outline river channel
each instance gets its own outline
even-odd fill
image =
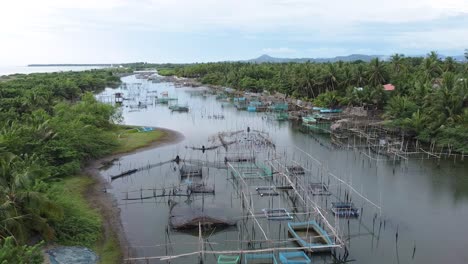
[[[275,179],[281,175],[275,173],[268,179],[260,178],[238,181],[230,171],[214,164],[223,164],[224,156],[240,151],[235,146],[204,151],[190,148],[210,147],[218,132],[239,131],[245,134],[247,129],[270,138],[275,145],[273,151],[271,146],[261,145],[243,149],[271,166],[277,159],[286,164],[303,164],[308,170],[303,177],[304,182],[312,182],[314,178],[331,184],[331,196],[311,196],[343,240],[345,247],[334,249],[332,253],[310,254],[313,263],[447,263],[468,263],[468,190],[468,163],[452,159],[441,160],[440,165],[433,159],[422,159],[403,161],[385,160],[385,156],[373,161],[357,150],[334,147],[327,135],[305,133],[299,129],[300,125],[287,121],[277,121],[268,113],[240,111],[226,103],[216,100],[215,95],[202,95],[200,91],[208,88],[175,87],[174,83],[156,83],[133,76],[123,77],[123,85],[117,89],[107,89],[97,97],[104,100],[120,90],[127,99],[121,107],[124,124],[148,127],[162,127],[181,132],[185,137],[181,142],[124,156],[112,166],[101,171],[102,177],[109,181],[111,187],[108,191],[114,196],[120,209],[123,229],[128,240],[132,257],[153,257],[185,254],[200,251],[199,231],[176,231],[169,227],[170,210],[169,199],[181,206],[202,208],[213,211],[236,222],[235,226],[203,233],[203,249],[207,251],[233,251],[254,249],[277,248],[275,255],[283,248],[298,247],[288,234],[286,221],[272,221],[262,216],[262,208],[286,208],[293,216],[295,221],[307,221],[318,217],[308,208],[300,208],[284,193],[274,196],[255,195],[255,187],[284,183]],[[159,166],[150,166],[173,159],[178,155],[182,160],[206,162],[202,167],[204,183],[215,188],[215,194],[137,199],[157,194],[165,187],[169,193],[187,183],[179,175],[180,166],[173,162],[165,163]],[[345,219],[334,218],[328,209],[331,203],[345,196],[351,196],[355,205],[363,211],[359,218]],[[164,104],[155,104],[153,96],[165,91],[180,104],[189,106],[189,112],[173,112]],[[135,263],[199,263],[199,253],[169,261],[154,259]],[[111,181],[110,177],[131,169],[148,167],[129,176]],[[238,188],[247,183],[249,192],[247,206]],[[209,253],[204,256],[205,263],[217,263],[218,254]]]

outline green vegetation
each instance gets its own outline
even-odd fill
[[[93,182],[87,177],[67,177],[79,173],[82,165],[88,160],[112,153],[119,145],[114,123],[121,119],[113,107],[97,102],[91,93],[119,83],[120,79],[114,70],[94,70],[90,71],[21,75],[16,75],[12,78],[4,78],[0,85],[0,220],[0,241],[0,263],[37,263],[35,259],[43,257],[36,254],[38,247],[25,247],[25,243],[33,236],[37,236],[46,241],[54,241],[68,245],[82,245],[91,247],[105,254],[110,264],[118,255],[116,240],[102,241],[102,220],[98,213],[87,205],[82,192]]]
[[[95,179],[85,176],[72,176],[56,182],[51,183],[48,193],[50,199],[55,201],[63,209],[64,215],[63,220],[59,221],[55,224],[56,242],[62,245],[79,245],[88,247],[96,251],[100,257],[100,263],[118,263],[121,256],[117,238],[113,235],[108,238],[103,238],[102,224],[104,220],[98,209],[92,207],[86,197],[86,193],[95,183]]]
[[[64,217],[54,224],[56,235],[56,242],[62,245],[80,245],[93,248],[101,237],[101,232],[102,220],[98,211],[90,206],[85,198],[85,193],[88,188],[91,188],[94,181],[92,178],[84,176],[67,177],[59,181],[51,183],[47,192],[50,199],[54,201],[62,208]]]
[[[455,151],[468,153],[468,63],[460,63],[449,57],[441,60],[436,52],[431,52],[425,58],[407,57],[401,54],[394,54],[388,62],[375,59],[368,63],[362,61],[327,63],[266,63],[260,64],[236,62],[232,63],[209,63],[185,65],[165,65],[159,66],[164,74],[175,74],[182,77],[197,78],[203,83],[231,87],[241,90],[260,92],[264,90],[280,92],[292,97],[308,101],[313,101],[316,106],[328,107],[359,106],[372,110],[381,110],[386,113],[382,116],[388,126],[400,128],[407,135],[412,135],[420,140],[442,146],[451,146]],[[392,83],[397,88],[393,91],[385,91],[382,85]]]
[[[18,246],[13,237],[8,237],[0,241],[0,258],[1,264],[8,264],[12,263],[23,264],[43,264],[43,259],[41,249],[43,243],[39,243],[33,246],[21,245],[23,246]]]
[[[139,132],[135,127],[124,126],[126,127],[119,127],[115,132],[118,137],[119,146],[114,152],[114,154],[121,153],[126,153],[142,147],[144,147],[155,141],[156,141],[166,134],[162,131],[158,130],[149,131],[145,132]]]

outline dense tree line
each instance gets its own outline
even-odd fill
[[[188,65],[168,65],[160,66],[162,75],[174,75],[191,78],[198,78],[202,83],[232,87],[238,89],[259,92],[264,90],[284,93],[295,98],[313,102],[318,106],[334,107],[347,106],[362,106],[368,109],[378,109],[386,111],[383,117],[389,126],[401,127],[408,134],[412,134],[424,141],[434,141],[440,145],[449,145],[462,152],[468,152],[468,64],[458,62],[450,57],[441,60],[436,52],[431,52],[425,57],[406,57],[401,54],[395,54],[387,61],[375,59],[369,62],[362,61],[327,63],[264,63],[260,64],[236,62],[192,64]],[[382,84],[392,84],[397,88],[393,91],[384,91]]]
[[[121,79],[111,70],[94,70],[92,71],[3,76],[0,81],[0,263],[42,263],[37,254],[38,248],[22,246],[33,236],[38,236],[45,241],[65,237],[75,230],[84,235],[91,227],[83,225],[87,223],[68,215],[73,209],[65,208],[57,195],[50,188],[50,183],[79,172],[81,165],[88,160],[111,152],[116,145],[115,135],[110,132],[114,120],[118,119],[114,108],[96,101],[92,93],[117,84]],[[12,257],[24,256],[21,260]]]

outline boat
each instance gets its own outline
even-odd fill
[[[168,107],[170,110],[180,112],[188,112],[189,110],[188,106],[183,106],[175,104],[176,105],[172,105]]]
[[[331,210],[333,214],[339,217],[358,217],[359,215],[359,209],[356,208],[352,202],[333,202],[332,204],[332,208]]]
[[[240,258],[239,256],[227,255],[219,255],[217,261],[218,264],[235,264],[239,263]]]
[[[330,251],[335,245],[333,241],[330,238],[327,232],[322,228],[318,224],[315,220],[312,220],[307,222],[289,222],[288,227],[289,233],[295,238],[297,243],[302,247],[307,248],[307,250],[314,252],[319,252]]]
[[[170,102],[168,101],[177,100],[177,98],[162,97],[160,98],[156,98],[156,103],[163,104],[167,104]]]
[[[247,109],[248,112],[256,112],[257,107],[255,106],[248,106]]]
[[[320,111],[319,109],[320,113],[341,113],[342,111],[342,109],[320,109]]]
[[[304,116],[306,117],[302,117],[302,122],[306,124],[309,123],[315,123],[318,121],[312,116]]]
[[[270,253],[250,253],[244,255],[244,264],[278,264],[278,263],[274,254]]]
[[[303,252],[301,251],[297,251],[295,252],[279,252],[279,259],[281,264],[310,264],[311,262],[310,258]]]

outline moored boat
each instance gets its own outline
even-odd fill
[[[318,224],[315,220],[312,220],[307,222],[288,222],[288,228],[289,232],[296,240],[299,245],[307,250],[314,252],[319,252],[330,251],[335,245],[333,241],[330,238],[327,232],[321,227]]]
[[[280,262],[282,264],[310,264],[311,262],[310,258],[302,251],[297,251],[295,252],[279,252],[279,256]]]

